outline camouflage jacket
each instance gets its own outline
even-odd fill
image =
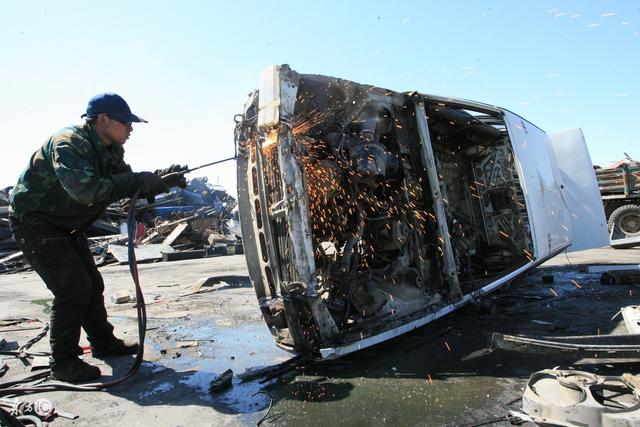
[[[113,174],[131,173],[131,169],[124,161],[124,149],[120,144],[103,145],[95,132],[89,124],[66,127],[55,133],[33,154],[27,167],[21,175],[10,196],[10,211],[12,216],[25,226],[30,226],[42,222],[55,225],[69,232],[76,230],[82,231],[94,221],[114,199],[114,187],[111,178]]]

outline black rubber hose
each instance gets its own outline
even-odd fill
[[[13,427],[24,427],[24,425],[19,419],[4,408],[0,407],[0,426]]]
[[[129,267],[135,286],[137,302],[136,306],[137,310],[139,346],[133,366],[130,369],[124,376],[114,381],[103,383],[92,383],[81,385],[77,385],[64,382],[52,381],[45,383],[35,385],[20,387],[12,387],[12,385],[23,384],[33,380],[33,376],[19,381],[15,381],[10,383],[0,384],[0,396],[27,394],[51,391],[59,391],[63,390],[72,391],[94,391],[112,387],[121,383],[132,377],[139,369],[143,361],[144,345],[147,319],[144,298],[139,281],[138,271],[135,254],[133,241],[136,227],[134,207],[140,192],[139,190],[133,197],[130,202],[128,214],[128,261]]]

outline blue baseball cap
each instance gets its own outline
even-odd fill
[[[148,123],[148,121],[132,113],[130,108],[124,99],[115,93],[103,93],[96,95],[89,100],[86,111],[81,117],[88,117],[96,116],[99,114],[107,114],[109,117],[122,122],[141,122]]]

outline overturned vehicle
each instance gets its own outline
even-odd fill
[[[401,93],[331,77],[300,74],[285,65],[269,67],[261,75],[260,90],[251,93],[242,114],[237,116],[236,142],[239,148],[238,169],[238,199],[243,239],[249,272],[265,320],[279,347],[301,354],[333,359],[413,330],[493,291],[565,249],[574,250],[607,245],[607,228],[592,165],[580,130],[566,131],[550,137],[531,123],[504,109],[474,102],[413,93]]]

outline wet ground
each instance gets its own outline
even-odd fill
[[[639,303],[640,288],[636,285],[601,286],[599,273],[584,273],[576,264],[609,262],[640,263],[640,250],[601,250],[567,256],[562,255],[512,284],[509,289],[490,296],[481,302],[396,339],[331,362],[306,364],[261,384],[261,379],[243,382],[236,376],[230,389],[213,394],[209,392],[210,381],[229,368],[237,375],[249,368],[273,365],[288,360],[292,355],[277,348],[261,318],[253,292],[247,281],[205,287],[201,293],[191,294],[191,286],[200,278],[221,274],[247,275],[243,258],[238,256],[140,266],[140,276],[149,308],[144,362],[137,375],[124,384],[102,392],[64,392],[46,393],[24,399],[47,398],[61,410],[78,414],[78,420],[55,419],[52,426],[76,425],[254,425],[267,414],[262,425],[367,425],[417,425],[421,426],[470,425],[506,414],[508,409],[517,409],[524,386],[531,372],[556,366],[571,367],[607,374],[636,373],[638,365],[613,363],[606,360],[570,360],[492,351],[487,347],[492,332],[534,335],[562,335],[627,333],[620,319],[611,320],[621,306]],[[47,317],[49,294],[34,274],[0,275],[0,317]],[[119,335],[133,339],[136,335],[135,311],[132,304],[116,305],[108,302],[108,311]],[[107,286],[106,296],[132,286],[125,266],[102,268]],[[133,360],[127,357],[100,361],[86,356],[88,361],[99,365],[107,379],[123,375]],[[19,361],[8,361],[9,371],[0,381],[8,381],[31,373]],[[35,331],[4,332],[0,333],[10,344],[25,342]],[[33,350],[47,350],[44,339]],[[544,284],[542,276],[552,276],[553,282]]]

